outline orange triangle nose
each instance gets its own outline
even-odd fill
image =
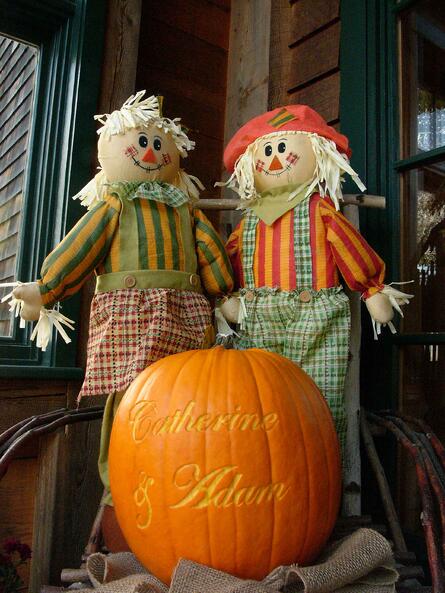
[[[157,163],[157,161],[152,149],[150,147],[146,152],[142,158],[143,163],[144,162],[151,163]]]
[[[283,166],[277,156],[274,156],[274,157],[269,167],[269,171],[273,171],[281,169],[283,169]]]

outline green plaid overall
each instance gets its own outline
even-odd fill
[[[341,287],[326,288],[317,291],[312,288],[312,262],[310,241],[309,204],[310,200],[306,199],[294,208],[294,239],[295,258],[298,263],[296,271],[297,289],[290,291],[282,291],[278,288],[255,288],[253,265],[258,217],[251,211],[247,212],[243,235],[243,264],[244,286],[239,293],[244,296],[247,314],[244,329],[239,331],[234,343],[236,349],[261,348],[278,353],[292,360],[311,376],[324,396],[333,415],[341,446],[343,447],[346,433],[346,416],[344,404],[344,384],[348,361],[350,326],[349,300]]]

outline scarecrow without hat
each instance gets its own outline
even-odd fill
[[[203,292],[215,296],[233,290],[231,267],[222,243],[211,224],[200,210],[193,209],[192,204],[202,186],[197,178],[187,175],[179,166],[179,158],[195,147],[178,124],[179,120],[162,117],[158,100],[155,96],[144,99],[145,90],[127,99],[121,109],[110,114],[94,117],[104,125],[99,129],[98,154],[101,172],[76,195],[89,210],[43,263],[40,281],[18,286],[13,290],[11,307],[25,320],[39,320],[33,335],[40,347],[46,348],[54,322],[66,341],[70,341],[62,326],[71,324],[58,310],[52,308],[56,303],[77,292],[92,273],[96,274],[96,289],[91,308],[86,373],[79,397],[109,394],[104,415],[99,466],[104,484],[108,484],[108,442],[114,412],[125,390],[135,377],[150,364],[168,355],[205,346],[212,330],[210,305]]]
[[[259,347],[283,354],[301,366],[315,381],[326,399],[333,414],[339,439],[343,445],[347,426],[343,392],[347,367],[350,327],[349,301],[340,283],[339,272],[350,289],[361,293],[372,318],[376,337],[384,324],[388,324],[393,332],[393,307],[400,312],[400,305],[407,303],[410,296],[384,284],[385,264],[352,225],[338,210],[342,198],[341,185],[343,173],[349,173],[362,192],[365,187],[349,164],[350,151],[347,138],[328,125],[319,114],[305,105],[291,105],[270,111],[249,121],[233,136],[224,153],[225,166],[232,174],[227,184],[239,194],[246,213],[226,244],[240,290],[239,297],[233,297],[223,303],[221,309],[227,320],[239,323],[239,330],[233,337],[235,347],[240,349]]]

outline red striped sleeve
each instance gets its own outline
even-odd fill
[[[231,234],[226,244],[226,251],[228,254],[231,262],[235,280],[235,289],[239,288],[244,286],[244,280],[242,262],[242,236],[244,225],[244,217]]]
[[[365,299],[383,288],[383,283],[385,272],[385,265],[382,259],[378,256],[350,222],[330,204],[324,199],[320,204],[320,209],[326,230],[326,237],[329,244],[336,264],[349,287],[353,290],[360,291]]]

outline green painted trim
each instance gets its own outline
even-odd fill
[[[0,377],[12,378],[24,378],[47,379],[83,380],[84,376],[84,370],[76,367],[54,367],[38,366],[16,365],[0,365]]]
[[[352,165],[359,173],[366,185],[368,194],[385,195],[387,206],[385,210],[364,209],[360,210],[360,226],[362,234],[387,263],[387,278],[399,279],[399,254],[400,250],[399,231],[400,208],[398,196],[398,179],[394,164],[397,157],[398,121],[397,106],[393,98],[397,83],[395,55],[395,17],[387,0],[368,0],[364,3],[353,0],[341,0],[340,105],[341,132],[348,136],[352,150]],[[368,399],[366,403],[371,407],[391,406],[396,403],[398,391],[398,350],[390,335],[386,334],[375,344],[368,317],[365,312],[362,322],[362,388]],[[353,193],[350,185],[346,184],[345,191]],[[394,60],[387,61],[387,56],[394,54]]]
[[[444,146],[426,152],[420,153],[408,158],[399,160],[394,163],[394,166],[399,172],[415,168],[422,165],[431,164],[438,161],[445,159],[445,146]]]
[[[398,13],[402,11],[410,8],[417,3],[418,3],[419,0],[399,0],[401,1],[395,3],[393,2],[391,9],[394,13]]]
[[[445,344],[445,332],[434,332],[426,333],[427,332],[419,334],[397,334],[393,336],[393,341],[398,344],[405,345],[420,345],[441,344]]]
[[[366,62],[366,11],[354,0],[341,0],[340,7],[341,34],[340,51],[340,72],[341,76],[340,93],[340,108],[341,130],[349,139],[350,145],[353,149],[351,163],[354,169],[358,172],[360,177],[364,180],[367,168],[367,157],[366,153],[367,139],[366,113],[368,100],[366,89],[366,70],[363,66]],[[354,193],[352,183],[348,180],[344,188],[345,193]]]
[[[0,9],[2,16],[1,31],[13,36],[17,39],[27,43],[31,42],[36,45],[40,45],[44,37],[53,35],[56,30],[75,14],[77,2],[77,0],[40,0],[38,5],[30,0],[15,0],[13,3],[8,0],[0,0]]]
[[[25,200],[21,231],[24,238],[17,265],[17,277],[24,282],[38,278],[41,264],[44,258],[74,224],[83,212],[78,204],[69,199],[91,178],[91,158],[96,146],[94,119],[100,83],[106,0],[44,0],[37,5],[33,0],[19,0],[12,4],[7,0],[0,0],[2,18],[1,31],[39,47],[39,58],[27,178],[24,190]],[[30,340],[32,324],[21,330],[16,323],[12,342],[8,339],[0,339],[0,358],[7,366],[11,359],[19,359],[26,365],[34,363],[43,367],[57,366],[66,367],[75,366],[77,343],[77,332],[72,332],[72,342],[67,345],[55,334],[49,349],[44,353],[38,350]],[[77,296],[63,303],[63,314],[78,321],[81,299]]]

